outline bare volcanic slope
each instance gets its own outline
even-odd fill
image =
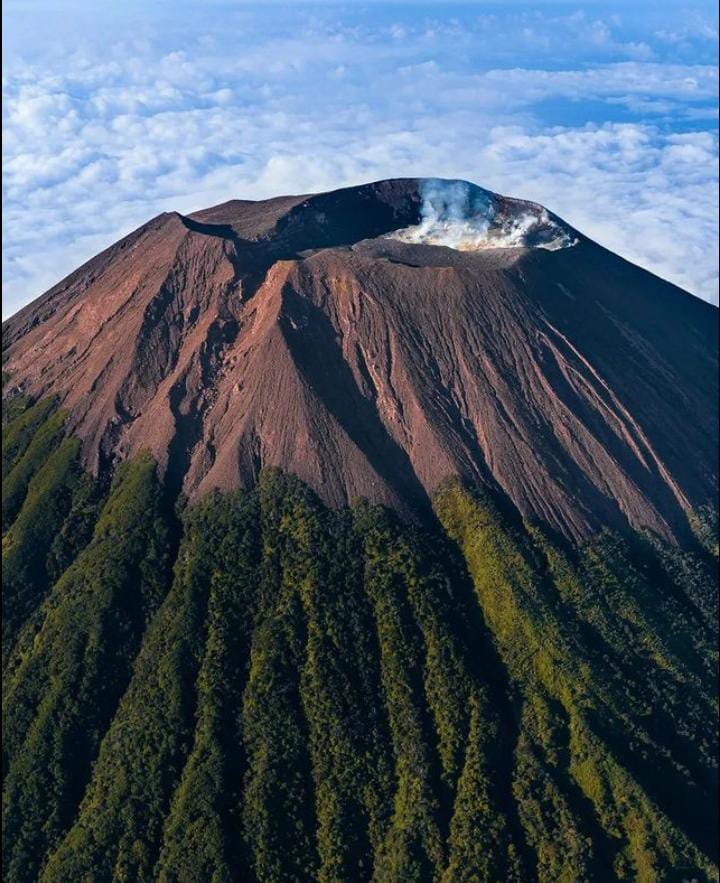
[[[410,514],[422,511],[437,486],[452,474],[487,485],[523,514],[577,540],[601,526],[647,528],[667,538],[682,538],[688,510],[713,500],[717,486],[717,328],[715,308],[606,251],[537,205],[504,198],[464,182],[399,179],[312,196],[284,197],[258,202],[236,200],[190,215],[162,214],[96,257],[4,324],[4,361],[12,386],[33,396],[56,395],[69,415],[68,428],[82,440],[84,462],[97,473],[143,449],[151,450],[174,487],[194,500],[211,489],[251,485],[262,467],[275,466],[296,474],[333,506],[364,496]]]

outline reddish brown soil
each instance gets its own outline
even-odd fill
[[[452,474],[487,483],[521,512],[576,540],[602,525],[634,525],[677,540],[686,530],[684,511],[713,499],[717,485],[717,314],[714,308],[586,240],[564,250],[510,249],[468,253],[383,239],[383,234],[419,221],[418,183],[410,178],[309,197],[287,197],[261,202],[232,201],[189,217],[164,213],[95,258],[4,324],[4,354],[12,385],[35,395],[58,394],[70,415],[69,428],[82,439],[84,460],[96,472],[149,447],[174,485],[194,500],[211,489],[250,485],[262,466],[277,466],[297,474],[333,506],[363,495],[409,513],[422,511],[438,483]]]

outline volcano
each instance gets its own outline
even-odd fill
[[[602,248],[538,205],[495,195],[467,182],[400,178],[311,196],[281,197],[258,202],[235,200],[185,216],[174,212],[161,214],[93,259],[4,323],[4,361],[13,388],[34,397],[55,395],[69,415],[68,430],[82,441],[82,462],[97,475],[148,449],[173,487],[193,502],[212,490],[253,486],[263,467],[276,467],[300,477],[334,508],[364,497],[421,520],[437,487],[451,475],[485,485],[514,510],[576,541],[603,527],[646,529],[666,539],[681,540],[687,529],[687,512],[713,500],[717,486],[717,328],[715,308]]]
[[[717,881],[717,326],[714,308],[601,248],[547,209],[460,181],[400,179],[309,196],[230,202],[188,215],[163,213],[83,266],[3,325],[3,883],[282,883],[505,883]]]

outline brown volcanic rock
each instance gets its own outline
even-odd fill
[[[263,466],[277,466],[298,475],[335,506],[362,495],[409,513],[422,511],[440,481],[455,474],[488,484],[521,511],[576,540],[602,525],[631,525],[679,540],[687,529],[684,511],[714,499],[717,485],[717,326],[714,308],[578,236],[578,244],[558,250],[508,248],[466,252],[387,239],[385,233],[419,223],[421,204],[418,180],[404,179],[308,197],[286,197],[260,202],[234,201],[189,216],[163,214],[94,259],[4,324],[5,367],[15,384],[33,395],[58,394],[70,415],[70,430],[82,438],[85,462],[97,472],[145,447],[151,450],[176,486],[193,499],[212,489],[249,485]],[[519,212],[525,204],[509,200],[502,205]]]

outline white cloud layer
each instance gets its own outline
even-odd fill
[[[179,20],[169,35],[119,33],[101,49],[66,37],[50,51],[35,51],[31,40],[8,61],[4,79],[3,165],[4,175],[3,313],[10,314],[115,239],[164,210],[190,211],[235,197],[256,198],[320,190],[386,177],[415,175],[469,179],[489,189],[539,202],[600,243],[704,298],[717,301],[717,139],[713,123],[717,71],[709,45],[714,25],[700,15],[624,26],[622,19],[595,20],[581,13],[540,14],[520,9],[495,17],[475,7],[461,19],[436,14],[429,18],[392,9],[362,17],[319,8],[296,10],[284,17],[242,6],[230,20],[221,2],[192,31]]]

